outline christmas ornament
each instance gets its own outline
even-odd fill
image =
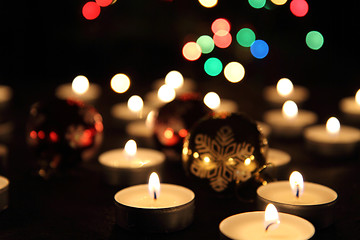
[[[45,102],[38,102],[32,105],[30,111],[29,118],[27,122],[27,143],[33,155],[35,166],[39,175],[45,178],[49,177],[55,173],[65,170],[74,166],[81,161],[91,159],[102,143],[103,128],[102,117],[95,108],[78,101],[53,99]]]

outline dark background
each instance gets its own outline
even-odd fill
[[[74,77],[80,74],[87,76],[89,80],[102,86],[103,94],[95,105],[104,118],[104,141],[100,152],[117,147],[121,147],[126,138],[122,126],[114,126],[109,112],[112,105],[125,100],[134,93],[144,96],[153,82],[175,68],[198,83],[198,92],[216,91],[223,97],[232,99],[239,104],[239,109],[257,120],[261,120],[263,112],[270,107],[262,99],[262,87],[274,84],[282,77],[288,77],[296,84],[309,87],[311,98],[303,107],[315,111],[319,116],[319,122],[323,123],[329,117],[336,114],[342,121],[342,116],[338,109],[338,103],[341,98],[353,95],[360,86],[358,64],[359,49],[357,39],[360,20],[358,16],[359,1],[334,2],[324,1],[309,1],[309,13],[303,18],[297,18],[290,13],[288,4],[270,9],[254,9],[245,1],[220,1],[214,9],[204,9],[197,1],[119,0],[113,5],[102,9],[100,16],[96,20],[88,21],[81,16],[81,9],[85,1],[9,1],[1,4],[0,27],[1,34],[0,59],[0,83],[10,85],[14,91],[12,110],[9,116],[16,126],[13,135],[1,142],[9,147],[9,168],[4,174],[11,180],[9,208],[0,214],[0,239],[195,239],[199,238],[216,239],[218,235],[218,225],[222,219],[240,212],[256,210],[255,204],[244,203],[234,198],[219,198],[197,188],[187,179],[178,163],[167,163],[163,178],[164,182],[180,184],[196,190],[196,215],[193,225],[183,231],[167,235],[146,235],[130,233],[116,227],[113,209],[113,195],[120,189],[108,186],[101,181],[101,174],[95,156],[93,162],[81,165],[64,178],[44,181],[29,175],[28,170],[29,162],[25,140],[25,125],[30,105],[38,100],[45,100],[54,95],[55,88],[60,84],[71,82]],[[358,176],[359,162],[358,152],[352,157],[333,160],[323,159],[306,151],[302,139],[288,141],[270,138],[269,145],[291,153],[292,161],[288,171],[295,169],[301,171],[307,180],[326,185],[337,191],[340,196],[336,208],[336,221],[331,228],[317,231],[315,239],[359,239],[360,231],[359,193],[360,189]],[[228,18],[232,27],[233,42],[228,49],[218,49],[194,62],[186,61],[181,54],[182,46],[188,41],[194,41],[202,34],[211,35],[210,24],[218,17]],[[204,62],[210,56],[219,57],[225,64],[231,61],[239,61],[245,67],[246,73],[244,80],[236,84],[228,83],[222,74],[216,77],[207,76],[203,69]],[[254,59],[249,53],[249,49],[241,47],[235,41],[235,35],[242,27],[252,27],[258,39],[263,39],[269,44],[270,52],[265,59]],[[132,79],[132,86],[127,93],[120,95],[111,91],[109,85],[111,77],[117,73],[125,73]],[[323,47],[316,52],[305,45],[305,34],[311,30],[317,30],[323,34],[325,41]]]

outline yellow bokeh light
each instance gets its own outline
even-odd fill
[[[175,89],[179,88],[183,85],[184,81],[184,79],[182,75],[179,71],[173,70],[174,71],[170,71],[165,77],[165,83],[171,87],[173,87]]]
[[[89,83],[88,79],[84,76],[82,75],[78,75],[80,76],[75,77],[72,83],[72,87],[73,91],[77,94],[83,94],[87,91],[89,87]]]
[[[286,0],[271,0],[272,3],[276,5],[283,5],[288,1]]]
[[[220,98],[218,94],[214,92],[208,92],[204,97],[203,101],[207,107],[208,106],[211,109],[217,109],[220,105],[221,101]]]
[[[127,105],[130,111],[135,112],[140,112],[142,109],[144,104],[142,99],[141,97],[137,95],[135,95],[131,96],[128,100]]]
[[[289,100],[284,103],[282,108],[282,112],[284,116],[285,117],[290,119],[295,118],[298,114],[298,108],[295,102],[290,100]]]
[[[339,120],[335,117],[331,117],[327,120],[326,125],[326,129],[328,133],[333,134],[335,135],[339,133],[340,129],[340,124]]]
[[[110,82],[111,88],[117,93],[123,93],[127,91],[129,89],[130,85],[130,80],[128,76],[124,74],[118,74],[114,75]]]
[[[165,102],[170,102],[175,99],[176,95],[175,89],[171,87],[166,84],[163,84],[159,89],[157,94],[160,101]]]
[[[224,73],[225,77],[229,82],[236,83],[240,81],[244,78],[245,74],[245,70],[243,66],[240,63],[236,62],[231,62],[227,64],[224,69]]]
[[[209,8],[211,8],[217,5],[218,1],[219,0],[198,0],[200,4],[204,7]]]
[[[190,61],[194,61],[200,58],[202,51],[200,45],[199,45],[195,42],[189,42],[185,44],[182,50],[182,55],[183,53],[184,58]]]
[[[276,86],[276,87],[278,94],[284,97],[290,95],[292,92],[294,87],[292,81],[287,78],[281,78],[278,82]]]

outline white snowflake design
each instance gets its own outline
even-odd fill
[[[251,177],[251,172],[256,168],[255,164],[248,164],[250,163],[245,161],[248,159],[253,160],[254,147],[250,144],[246,142],[239,143],[235,142],[233,130],[228,126],[223,126],[217,133],[215,138],[213,139],[207,135],[203,134],[197,134],[194,139],[195,143],[194,160],[190,166],[190,171],[197,177],[209,179],[211,187],[218,192],[225,190],[230,182],[234,181],[239,182],[239,181],[243,182]]]

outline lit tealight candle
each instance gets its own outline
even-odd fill
[[[325,125],[317,125],[306,128],[304,132],[304,136],[306,141],[307,147],[312,151],[321,155],[332,157],[340,157],[348,156],[354,153],[360,140],[360,130],[356,128],[348,126],[342,125],[340,127],[340,123],[336,117],[330,117]]]
[[[296,171],[291,174],[289,181],[280,181],[268,183],[267,185],[260,186],[257,190],[259,208],[262,208],[270,203],[274,204],[279,211],[301,216],[312,222],[316,227],[326,227],[332,224],[333,220],[333,214],[335,203],[337,199],[337,193],[333,190],[325,186],[319,184],[308,182],[304,182],[302,175]]]
[[[126,133],[130,136],[140,139],[152,145],[152,141],[154,132],[153,131],[155,116],[156,115],[155,111],[150,111],[146,118],[146,120],[139,120],[131,122],[126,125]]]
[[[314,226],[306,220],[297,216],[284,213],[279,213],[273,204],[267,204],[265,211],[258,211],[242,213],[228,217],[221,222],[219,226],[220,231],[224,239],[251,240],[255,240],[270,239],[275,240],[279,239],[298,240],[306,240],[311,238],[315,232]]]
[[[180,94],[194,91],[195,87],[195,83],[192,79],[188,78],[184,78],[182,74],[178,71],[177,70],[173,70],[166,74],[165,78],[161,78],[156,80],[153,85],[154,89],[157,89],[164,84],[166,84],[172,87],[176,92],[176,94]]]
[[[56,96],[60,99],[69,99],[80,100],[86,102],[90,102],[94,101],[99,97],[101,93],[101,89],[99,85],[92,83],[90,84],[88,80],[85,76],[81,75],[75,77],[72,83],[63,84],[56,88],[55,93]]]
[[[145,99],[147,104],[155,108],[158,108],[169,102],[173,101],[176,97],[176,92],[174,88],[166,84],[162,84],[157,91],[152,91],[146,94]]]
[[[126,103],[119,103],[114,105],[111,109],[111,113],[113,117],[120,120],[127,121],[137,120],[144,119],[149,113],[152,109],[152,108],[146,105],[144,105],[144,103],[141,97],[137,95],[134,95],[130,97]]]
[[[195,206],[194,204],[195,194],[191,190],[181,186],[170,184],[160,184],[159,178],[156,173],[151,173],[148,184],[135,185],[121,190],[115,194],[116,217],[116,221],[119,226],[125,229],[129,230],[156,233],[174,232],[184,229],[192,223],[193,219]]]
[[[281,78],[278,82],[276,86],[269,86],[265,88],[264,89],[264,97],[266,101],[267,101],[274,106],[279,106],[285,102],[287,100],[291,100],[295,102],[300,105],[305,101],[308,99],[309,92],[305,87],[296,85],[294,86],[292,82],[287,78]]]
[[[8,198],[9,180],[6,178],[2,176],[0,176],[0,212],[8,207]]]
[[[146,177],[153,171],[160,171],[163,163],[165,159],[165,155],[161,152],[152,149],[142,148],[137,148],[137,143],[133,140],[129,140],[125,145],[124,149],[116,149],[112,150],[102,153],[99,157],[99,161],[103,169],[104,174],[104,178],[106,182],[112,185],[121,185],[126,186],[136,184],[144,183],[147,181]]]
[[[296,137],[301,136],[304,128],[315,123],[317,120],[316,114],[310,111],[304,110],[298,110],[297,104],[293,101],[289,100],[283,104],[282,110],[270,110],[264,113],[264,121],[271,126],[272,132],[275,135],[283,137]]]
[[[345,116],[347,120],[348,120],[355,123],[359,121],[360,117],[360,88],[356,93],[354,98],[353,96],[344,98],[342,99],[341,100],[339,104],[340,109]]]
[[[204,97],[203,102],[204,100],[204,104],[214,111],[219,112],[237,112],[238,108],[236,102],[228,99],[220,99],[219,95],[217,93],[213,92],[208,92]]]

